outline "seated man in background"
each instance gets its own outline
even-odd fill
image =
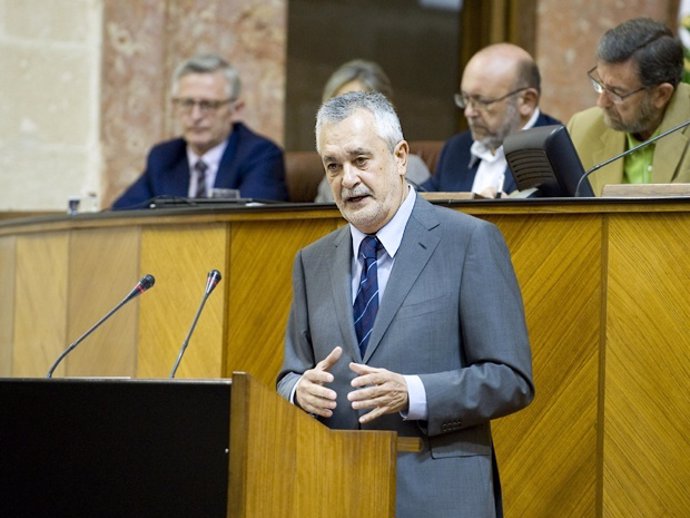
[[[356,59],[343,64],[330,76],[324,88],[322,99],[323,103],[332,98],[351,91],[378,92],[386,96],[392,102],[393,93],[391,83],[388,77],[377,63]],[[418,155],[409,154],[406,179],[414,186],[418,186],[425,182],[430,176],[430,172],[425,163]],[[334,201],[332,192],[325,176],[319,185],[315,202],[326,203]]]
[[[647,18],[629,20],[606,32],[600,40],[596,54],[597,64],[587,73],[598,96],[597,106],[575,114],[568,123],[568,128],[584,168],[588,169],[690,118],[690,86],[681,83],[683,68],[683,53],[681,43],[666,26]],[[599,196],[604,185],[626,183],[665,183],[690,182],[690,154],[688,148],[690,129],[685,128],[604,167],[588,177],[594,191]]]
[[[540,76],[538,67],[528,52],[513,44],[501,43],[488,46],[476,53],[467,63],[462,76],[460,93],[455,95],[456,105],[463,110],[470,130],[458,134],[449,139],[443,148],[435,174],[422,186],[429,191],[440,191],[473,192],[485,197],[493,198],[516,190],[516,185],[507,165],[502,145],[505,138],[509,134],[536,126],[560,124],[558,120],[539,112]]]
[[[237,189],[242,197],[276,200],[287,200],[283,154],[281,149],[271,141],[254,133],[238,120],[244,104],[240,98],[240,81],[237,71],[219,56],[210,54],[196,56],[180,65],[173,75],[172,98],[177,119],[182,129],[182,137],[158,144],[149,153],[145,173],[113,203],[113,209],[145,208],[149,200],[158,196],[201,198],[211,197],[212,188]]]

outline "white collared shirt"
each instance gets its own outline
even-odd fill
[[[379,290],[378,294],[379,302],[381,301],[393,266],[396,254],[402,240],[403,234],[415,203],[416,195],[414,189],[408,187],[409,191],[405,199],[391,220],[383,227],[376,232],[376,236],[382,245],[383,250],[379,250],[377,258],[377,278]],[[363,265],[357,256],[360,244],[367,235],[350,224],[353,250],[352,263],[352,301],[355,300]]]
[[[470,151],[472,155],[471,166],[475,160],[480,160],[479,166],[473,182],[472,192],[485,195],[487,193],[502,193],[506,174],[507,164],[502,144],[494,153],[485,145],[478,141],[473,141]],[[538,107],[528,121],[520,130],[528,129],[534,126],[540,114]]]
[[[395,256],[400,246],[404,232],[412,212],[416,198],[415,190],[410,187],[407,196],[392,219],[383,227],[375,233],[384,248],[379,251],[377,258],[377,277],[379,292],[379,302],[381,301],[395,260]],[[425,389],[419,376],[413,375],[404,375],[408,390],[408,411],[400,414],[407,420],[423,420],[427,418],[428,412]],[[353,250],[352,265],[352,302],[355,298],[364,263],[358,259],[359,246],[366,235],[350,224]]]
[[[188,190],[188,197],[192,198],[196,197],[197,192],[197,179],[198,173],[195,169],[195,165],[201,158],[207,166],[205,177],[206,191],[210,198],[214,186],[218,171],[220,162],[228,144],[227,138],[220,144],[212,148],[201,156],[196,155],[187,145],[187,156],[190,174],[190,180]]]

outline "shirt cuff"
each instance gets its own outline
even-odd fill
[[[425,389],[420,377],[416,375],[404,375],[408,390],[408,408],[407,412],[401,412],[401,416],[406,420],[427,420],[428,416],[428,410]]]

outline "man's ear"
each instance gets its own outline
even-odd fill
[[[521,116],[529,118],[537,107],[539,99],[539,94],[535,88],[529,88],[521,93],[520,99],[518,103],[518,108]]]
[[[401,140],[394,149],[394,155],[398,164],[398,173],[404,177],[406,173],[409,151],[409,145],[406,140]]]
[[[241,99],[239,99],[233,102],[232,109],[232,121],[237,122],[241,120],[243,112],[245,106],[245,102]]]
[[[662,83],[656,86],[652,94],[652,102],[655,108],[661,110],[667,105],[675,90],[675,88],[669,83]]]

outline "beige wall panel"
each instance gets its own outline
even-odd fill
[[[0,238],[0,377],[5,376],[10,376],[12,371],[12,354],[14,313],[15,307],[14,301],[15,287],[15,259],[16,239],[12,236]]]
[[[610,263],[608,285],[610,294],[607,313],[608,335],[605,407],[604,517],[655,516],[687,516],[690,508],[690,442],[690,406],[687,401],[690,389],[690,276],[687,260],[690,255],[690,215],[645,214],[612,216],[610,226]]]
[[[230,297],[227,317],[229,322],[226,373],[238,370],[248,372],[263,383],[272,386],[282,363],[284,336],[292,293],[291,285],[292,265],[298,250],[335,229],[345,221],[340,219],[328,220],[303,220],[246,223],[232,226],[231,256],[232,277],[229,281]]]
[[[169,375],[195,315],[205,289],[207,273],[214,268],[219,270],[223,276],[227,276],[227,224],[210,224],[188,225],[181,224],[174,227],[152,226],[142,231],[141,257],[141,274],[150,273],[156,278],[156,284],[152,291],[141,298],[137,376],[141,378],[156,377],[165,377]],[[179,378],[192,377],[197,378],[221,376],[224,338],[223,319],[225,312],[228,289],[228,282],[224,278],[209,298],[176,375]]]
[[[597,436],[596,432],[601,290],[601,223],[597,216],[551,216],[487,217],[499,226],[506,237],[523,295],[532,349],[536,398],[526,410],[494,422],[494,436],[504,487],[504,503],[507,516],[552,516],[553,509],[559,509],[558,517],[596,517],[594,505],[597,469]]]
[[[53,362],[66,346],[66,322],[67,304],[68,246],[69,236],[67,232],[58,231],[53,233],[17,236],[14,339],[13,360],[13,376],[44,376]],[[64,364],[54,374],[64,375]]]
[[[70,247],[67,330],[68,340],[71,344],[120,302],[135,285],[139,278],[139,227],[110,228],[73,230],[70,236]],[[79,345],[65,360],[67,374],[71,376],[134,376],[136,363],[136,334],[138,299],[134,299],[122,308]]]

